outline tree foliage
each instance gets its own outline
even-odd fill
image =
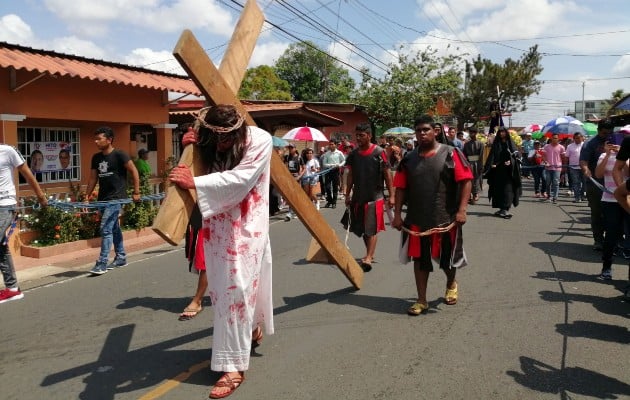
[[[616,103],[623,98],[629,94],[622,89],[618,89],[611,93],[611,98],[606,101],[606,105],[604,111],[607,116],[615,115],[630,114],[630,111],[626,110],[618,109],[613,109],[612,106]]]
[[[364,73],[356,98],[358,103],[367,107],[372,122],[381,127],[406,126],[412,126],[414,118],[422,114],[429,113],[437,116],[437,105],[440,98],[447,103],[459,92],[462,83],[461,68],[463,60],[461,55],[438,56],[437,51],[430,48],[409,55],[401,46],[397,62],[388,64],[389,72],[383,79],[376,79]]]
[[[263,65],[247,70],[239,91],[239,98],[243,99],[260,100],[284,100],[291,101],[291,96],[290,87],[288,82],[278,77],[274,67]]]
[[[500,104],[503,112],[516,112],[526,110],[526,101],[529,96],[539,93],[543,81],[537,80],[537,76],[542,72],[541,57],[535,44],[518,60],[506,59],[502,65],[494,63],[487,59],[482,59],[480,55],[471,63],[467,63],[466,70],[466,88],[453,103],[453,113],[457,117],[460,127],[467,122],[477,123],[481,117],[488,116],[490,112],[491,103],[497,100],[498,94],[497,87],[500,91]]]
[[[278,76],[289,83],[291,93],[294,100],[299,101],[328,102],[349,102],[356,84],[345,68],[339,65],[337,61],[318,49],[316,45],[310,42],[298,42],[290,45],[286,51],[280,56],[275,65]]]

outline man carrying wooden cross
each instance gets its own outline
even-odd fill
[[[267,334],[273,334],[272,275],[271,252],[269,237],[268,203],[270,176],[270,162],[273,150],[271,136],[262,129],[246,125],[244,117],[232,105],[217,105],[200,114],[197,144],[201,150],[204,169],[208,174],[194,177],[187,166],[179,165],[172,170],[169,179],[183,189],[195,189],[197,196],[197,202],[203,218],[200,238],[203,242],[210,297],[214,308],[214,329],[211,369],[225,372],[212,389],[209,398],[222,398],[232,393],[244,380],[244,371],[248,369],[251,349],[261,343],[263,335],[261,325],[265,326]]]

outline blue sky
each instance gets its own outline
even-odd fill
[[[407,51],[430,46],[444,53],[453,52],[468,53],[472,59],[478,54],[500,64],[507,58],[518,59],[531,45],[538,44],[543,57],[544,70],[539,78],[545,82],[541,92],[528,100],[528,110],[511,117],[514,126],[545,122],[574,108],[574,100],[581,100],[583,91],[585,100],[608,98],[615,89],[630,91],[630,0],[582,1],[542,0],[257,0],[268,20],[288,33],[268,25],[264,26],[250,65],[272,64],[289,44],[299,39],[308,39],[355,68],[368,67],[374,76],[382,75],[402,44]],[[183,29],[191,29],[215,63],[219,63],[238,17],[239,4],[246,0],[7,0],[0,2],[0,41],[178,73],[184,73],[170,53]],[[356,72],[351,69],[351,74],[358,79]]]

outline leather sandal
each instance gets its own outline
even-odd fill
[[[445,300],[445,304],[450,305],[454,305],[457,303],[458,299],[458,287],[456,282],[455,287],[455,288],[451,289],[447,288],[445,294],[444,298]]]
[[[220,394],[212,394],[212,390],[208,397],[212,399],[217,399],[224,398],[232,394],[243,382],[245,378],[243,372],[240,372],[240,376],[236,377],[231,377],[226,373],[216,382],[213,388],[226,387],[230,389],[230,390]]]
[[[424,311],[429,309],[429,308],[428,304],[424,304],[416,302],[406,310],[408,314],[413,316],[417,316],[424,312]]]

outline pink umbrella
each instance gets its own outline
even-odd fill
[[[330,140],[319,130],[311,127],[305,126],[292,129],[285,134],[282,138],[286,140],[303,141],[314,141],[327,142]]]
[[[523,134],[527,133],[531,133],[539,131],[541,131],[543,127],[541,125],[535,124],[531,124],[527,126],[520,132]]]

